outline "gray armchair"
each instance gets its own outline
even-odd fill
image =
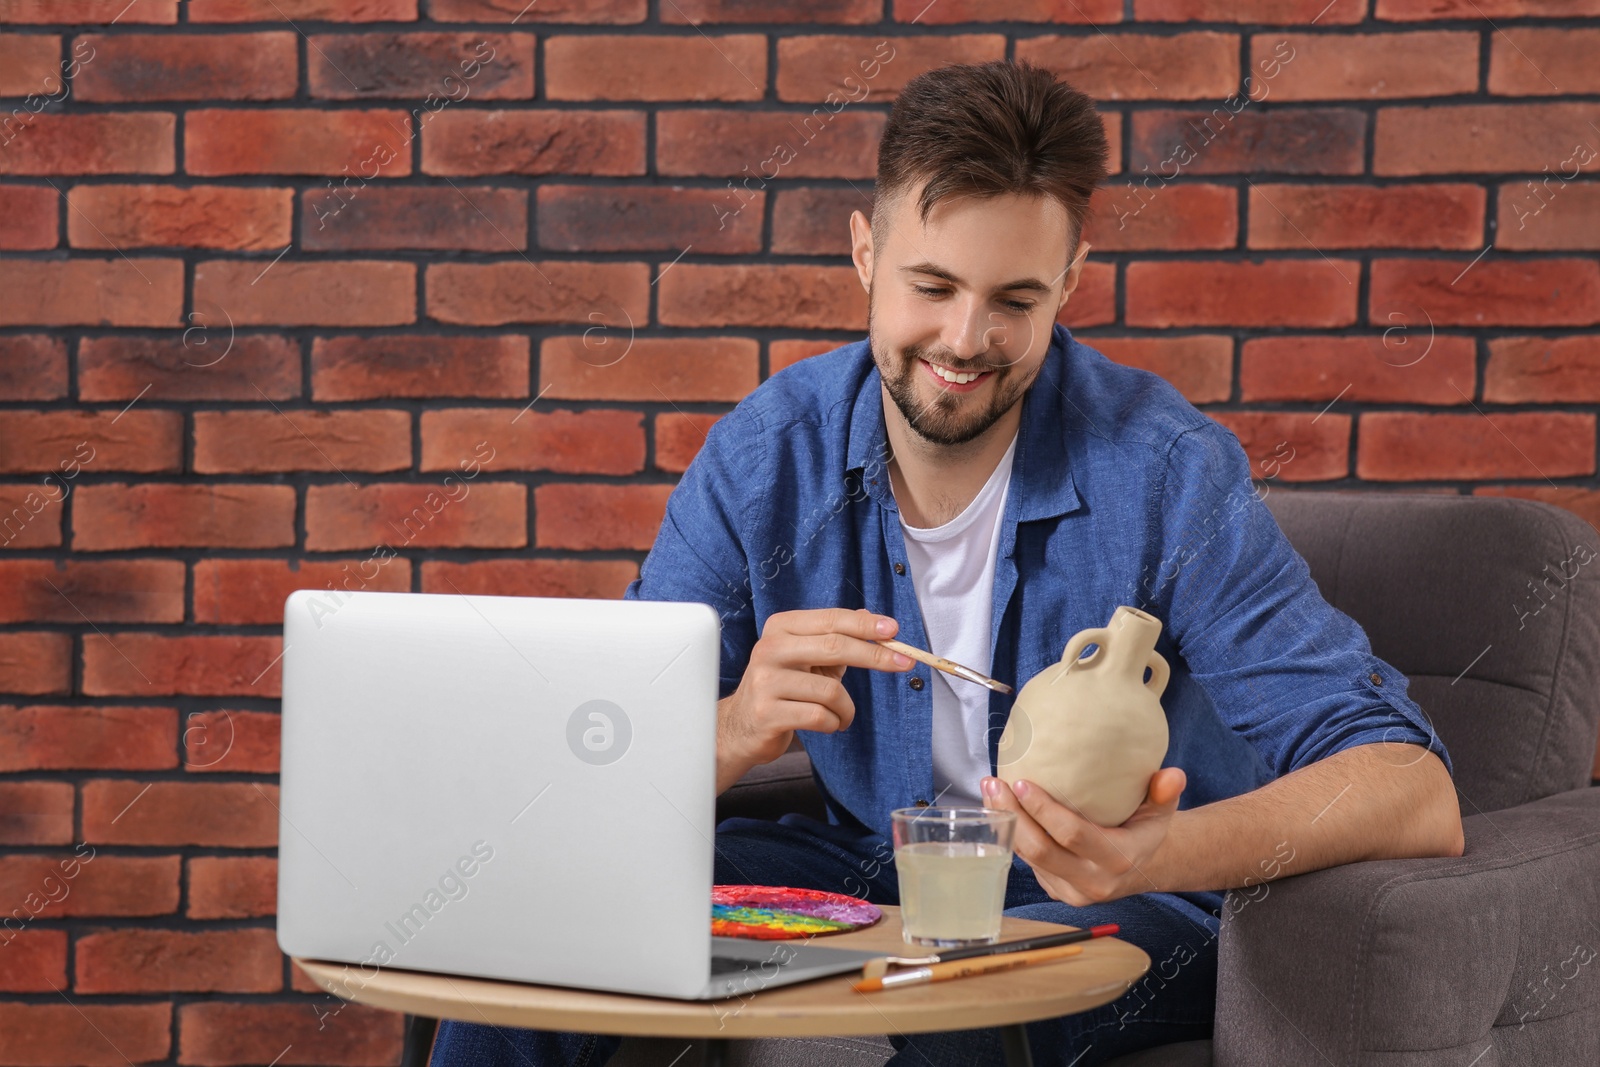
[[[1462,857],[1357,863],[1282,879],[1244,895],[1231,892],[1221,930],[1215,1038],[1154,1049],[1119,1059],[1117,1067],[1280,1067],[1287,1064],[1389,1067],[1562,1067],[1600,1064],[1600,790],[1588,787],[1600,716],[1600,538],[1588,524],[1555,506],[1508,498],[1278,491],[1267,502],[1329,601],[1365,626],[1375,652],[1409,676],[1412,695],[1430,716],[1452,756],[1467,841]],[[719,800],[718,816],[774,817],[788,811],[822,812],[803,751],[793,753],[753,771]],[[756,1042],[742,1053],[747,1063],[866,1067],[892,1054],[887,1041],[835,1040]],[[613,1062],[617,1067],[650,1064],[666,1047],[630,1038]]]

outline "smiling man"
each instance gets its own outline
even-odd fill
[[[1019,813],[1016,853],[1006,891],[1007,914],[1081,926],[1113,921],[1153,959],[1151,974],[1117,1000],[1091,1012],[1029,1024],[1036,1063],[1086,1067],[1144,1047],[1210,1035],[1222,891],[1354,860],[1461,853],[1462,833],[1446,752],[1394,668],[1374,655],[1361,628],[1326,603],[1256,492],[1240,442],[1155,375],[1113,363],[1056,324],[1082,277],[1089,196],[1107,172],[1107,143],[1091,101],[1038,68],[994,63],[946,67],[912,79],[896,102],[881,143],[872,216],[851,215],[852,257],[869,299],[869,337],[780,371],[720,420],[671,497],[658,537],[627,598],[708,602],[723,621],[717,769],[719,792],[801,739],[829,818],[729,819],[717,827],[715,881],[806,886],[899,903],[888,835],[893,808],[978,803]],[[1141,607],[1164,623],[1158,650],[1173,668],[1162,700],[1172,741],[1144,805],[1121,827],[1097,827],[1023,782],[1014,793],[992,776],[1012,698],[928,669],[875,643],[892,635],[1019,686],[1058,657],[1071,634],[1106,623],[1119,604]],[[452,1025],[441,1028],[436,1065],[604,1063],[618,1039]],[[1001,1063],[997,1031],[891,1036],[894,1066]]]

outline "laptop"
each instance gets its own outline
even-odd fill
[[[692,1000],[713,999],[855,970],[877,954],[802,942],[711,937],[715,807],[715,743],[721,625],[712,607],[699,603],[301,590],[285,602],[277,938],[288,955],[344,963],[353,986],[388,967]]]

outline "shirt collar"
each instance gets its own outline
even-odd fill
[[[1066,328],[1057,322],[1052,329],[1052,340],[1038,377],[1024,395],[1009,493],[1017,498],[1017,521],[1048,519],[1073,511],[1082,505],[1074,485],[1064,429],[1077,419],[1068,420],[1068,410],[1076,411],[1066,399],[1063,382],[1069,346],[1074,343]],[[875,363],[864,378],[851,410],[846,475],[860,470],[864,491],[885,507],[895,508],[885,460],[889,453],[884,420],[881,377]],[[872,364],[869,342],[862,341],[865,358]]]

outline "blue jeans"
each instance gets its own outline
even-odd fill
[[[1092,1011],[1029,1023],[1026,1028],[1037,1067],[1088,1067],[1146,1047],[1210,1037],[1214,1015],[1217,940],[1222,902],[1221,893],[1141,894],[1080,909],[1048,897],[1028,869],[1012,866],[1007,888],[1006,915],[1083,927],[1109,922],[1121,924],[1120,938],[1142,947],[1152,960],[1150,971],[1121,997]],[[855,838],[841,829],[798,814],[775,821],[729,818],[716,827],[716,884],[772,884],[844,892],[881,904],[898,905],[898,888],[889,843],[875,837]],[[597,1067],[609,1059],[622,1041],[618,1036],[518,1029],[447,1020],[439,1026],[430,1067]],[[993,1029],[887,1035],[896,1050],[887,1067],[987,1067],[1004,1062],[1000,1031]]]

